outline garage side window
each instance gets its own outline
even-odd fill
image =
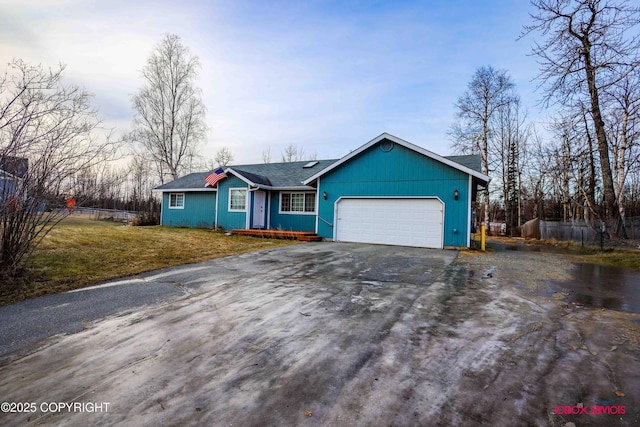
[[[231,188],[229,195],[229,211],[244,212],[246,209],[246,189],[235,188]]]
[[[183,209],[184,207],[184,193],[170,193],[169,196],[169,208],[174,209]]]
[[[280,193],[280,213],[315,214],[315,193]]]

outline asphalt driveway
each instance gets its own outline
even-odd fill
[[[78,294],[121,290],[133,298],[142,290],[168,286],[177,292],[162,293],[154,299],[81,325],[83,330],[67,335],[58,335],[7,354],[0,362],[0,395],[4,403],[0,417],[1,425],[342,425],[563,425],[568,421],[581,425],[636,425],[640,408],[640,325],[637,314],[585,309],[568,303],[544,283],[568,279],[571,264],[556,254],[506,253],[457,255],[457,252],[354,244],[321,243],[292,246],[221,259],[116,282]],[[586,407],[589,413],[564,412]]]
[[[180,423],[267,424],[294,424],[307,418],[305,411],[315,413],[315,419],[334,405],[340,391],[378,351],[396,323],[454,259],[457,252],[380,246],[325,243],[293,246],[231,257],[118,281],[91,288],[7,307],[0,313],[5,325],[1,339],[5,365],[0,368],[0,395],[8,402],[57,402],[100,401],[109,403],[108,414],[44,412],[0,415],[1,423],[22,424],[26,419],[47,423],[65,422],[74,425],[126,422],[130,424]],[[55,336],[43,342],[37,340],[55,333],[68,334]],[[27,352],[33,353],[17,360]]]

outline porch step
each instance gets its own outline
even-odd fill
[[[313,232],[300,231],[278,230],[249,229],[248,229],[235,229],[230,232],[237,235],[247,235],[266,238],[295,239],[302,241],[310,242],[313,241],[322,241],[322,237]]]
[[[299,236],[298,239],[299,241],[312,242],[318,242],[323,240],[324,239],[320,236],[314,235],[301,235],[303,236]]]

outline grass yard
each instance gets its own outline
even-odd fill
[[[0,287],[0,306],[34,297],[74,289],[98,282],[162,268],[197,262],[241,253],[297,243],[297,241],[255,238],[243,236],[229,236],[209,230],[165,227],[133,227],[111,222],[97,221],[86,217],[72,216],[65,220],[50,233],[35,251],[30,278],[22,283]]]
[[[546,246],[550,246],[560,250],[572,261],[578,263],[587,263],[640,270],[640,248],[632,246],[618,246],[612,247],[610,243],[601,250],[599,246],[589,245],[583,246],[576,242],[547,240],[526,240],[519,238],[501,237],[491,236],[486,238],[488,242],[495,242],[503,244],[526,244]]]

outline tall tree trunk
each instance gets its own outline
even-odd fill
[[[590,43],[585,37],[583,40],[585,68],[588,86],[591,104],[591,113],[594,123],[600,161],[605,206],[606,210],[605,217],[613,219],[614,225],[616,229],[614,233],[622,238],[626,238],[624,227],[621,223],[619,210],[615,192],[612,171],[609,156],[609,150],[605,126],[601,111],[598,90],[596,83],[596,73],[591,60]]]
[[[586,196],[586,201],[590,209],[589,213],[595,213],[594,209],[596,205],[595,197],[596,177],[596,171],[594,153],[593,144],[593,140],[587,121],[586,113],[583,111],[582,115],[585,128],[585,133],[587,138],[588,148],[589,171],[588,184],[588,190]],[[586,216],[585,218],[589,223],[591,219],[591,215],[590,214],[588,219]]]
[[[620,144],[614,151],[614,163],[616,175],[617,193],[617,200],[621,222],[626,235],[626,228],[624,225],[625,216],[624,195],[624,185],[626,178],[626,159],[628,143],[627,135],[628,127],[629,113],[625,110],[623,114],[623,120],[620,135]]]
[[[483,144],[481,156],[482,162],[483,171],[485,175],[489,175],[488,150],[488,119],[485,119],[483,123]],[[484,215],[485,231],[488,232],[490,231],[490,223],[489,218],[490,200],[489,198],[490,194],[488,184],[487,185],[483,192],[484,196]],[[487,108],[485,103],[485,118],[488,117]]]

